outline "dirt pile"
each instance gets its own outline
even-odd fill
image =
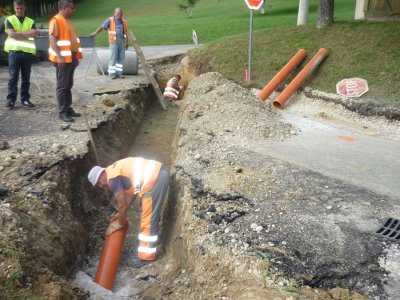
[[[295,291],[315,296],[315,292],[307,288],[301,291],[303,279],[294,274],[304,272],[312,279],[312,271],[299,266],[301,260],[296,249],[302,243],[309,244],[301,232],[305,230],[304,225],[296,224],[293,219],[301,204],[290,199],[311,196],[312,191],[307,191],[302,183],[293,182],[304,175],[308,182],[317,181],[317,175],[262,155],[255,150],[261,142],[271,143],[285,139],[297,134],[296,129],[282,121],[278,113],[267,103],[260,102],[252,92],[227,80],[217,73],[206,73],[192,80],[185,94],[185,102],[182,108],[182,115],[177,131],[175,164],[177,186],[182,187],[178,198],[181,206],[180,237],[184,239],[188,248],[186,261],[189,266],[191,278],[204,286],[204,290],[197,290],[192,294],[193,300],[196,295],[238,299],[263,299],[267,297],[286,297],[284,292],[279,296],[279,291]],[[318,291],[320,299],[333,299],[339,290],[332,289],[327,292]],[[350,299],[361,299],[362,295],[340,288],[339,293]],[[275,287],[272,291],[262,288],[266,286]],[[332,283],[325,286],[334,288],[336,284]],[[313,189],[321,184],[312,184]],[[226,273],[232,274],[227,280]]]

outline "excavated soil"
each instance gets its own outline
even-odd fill
[[[174,72],[182,73],[185,87],[184,99],[170,104],[166,112],[161,109],[142,72],[120,81],[105,81],[91,69],[86,80],[84,64],[77,75],[74,91],[75,110],[86,112],[99,157],[97,162],[83,117],[71,125],[62,124],[56,119],[52,68],[46,61],[35,66],[43,89],[41,94],[32,86],[32,100],[37,106],[31,110],[20,108],[10,112],[1,107],[0,180],[0,298],[13,299],[36,297],[46,299],[393,299],[399,292],[398,243],[373,235],[373,231],[386,216],[400,216],[399,199],[386,194],[381,194],[266,154],[259,148],[289,139],[301,133],[267,102],[260,102],[256,96],[257,91],[244,88],[215,73],[196,74],[186,56],[182,63],[164,60],[153,62],[161,87]],[[140,155],[161,160],[170,167],[172,180],[162,219],[162,238],[165,254],[160,260],[138,270],[127,267],[126,262],[133,248],[138,207],[134,207],[130,219],[132,231],[128,235],[113,293],[85,288],[78,278],[94,276],[103,244],[107,220],[115,211],[104,191],[96,191],[87,182],[86,175],[91,166],[98,163],[105,165],[128,155]],[[329,95],[321,94],[314,100],[301,93],[294,97],[287,110],[300,115],[341,123],[370,136],[398,142],[400,126],[398,121],[375,116],[367,117],[344,109],[342,104],[327,101]],[[1,90],[5,90],[6,71],[1,70]]]

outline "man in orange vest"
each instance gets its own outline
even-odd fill
[[[178,74],[177,74],[168,81],[165,88],[163,93],[163,97],[164,99],[168,99],[177,100],[179,96],[180,91],[182,88],[183,87],[179,85],[179,81],[181,80],[181,76]]]
[[[70,19],[74,10],[74,4],[72,0],[60,0],[58,3],[59,13],[50,19],[49,26],[50,43],[49,50],[49,60],[52,61],[56,68],[57,90],[57,97],[59,118],[66,122],[72,122],[74,121],[73,117],[79,117],[82,115],[74,111],[72,107],[72,94],[71,90],[73,86],[73,79],[75,70],[79,63],[79,59],[83,59],[82,50],[77,32],[74,25]]]
[[[111,190],[118,204],[118,214],[111,218],[109,225],[106,231],[107,236],[118,230],[122,229],[127,219],[128,210],[135,200],[140,201],[141,207],[140,227],[138,237],[139,241],[139,245],[137,249],[137,256],[128,261],[128,266],[139,268],[157,259],[157,246],[159,241],[158,232],[162,206],[169,184],[170,176],[166,167],[160,162],[139,157],[129,157],[118,161],[105,168],[98,166],[93,167],[88,174],[88,178],[92,185],[100,188],[107,187]]]
[[[106,19],[104,23],[92,33],[91,32],[90,36],[94,36],[104,30],[108,30],[109,43],[111,54],[109,64],[108,73],[112,79],[120,78],[124,78],[123,73],[123,66],[125,58],[125,52],[128,48],[128,41],[127,37],[128,25],[126,20],[122,18],[123,13],[121,8],[116,8],[113,16]]]

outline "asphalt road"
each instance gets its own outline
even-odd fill
[[[352,184],[363,187],[378,193],[396,198],[400,198],[400,178],[399,174],[400,166],[400,143],[360,133],[347,126],[338,126],[333,124],[283,112],[283,118],[297,128],[298,133],[290,138],[275,144],[269,144],[259,150],[269,155],[307,168],[333,178],[340,179]]]

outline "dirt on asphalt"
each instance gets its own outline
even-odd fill
[[[120,81],[105,80],[92,69],[85,80],[85,64],[77,73],[74,92],[74,109],[86,112],[101,164],[105,165],[128,155],[140,155],[161,160],[170,167],[172,181],[162,220],[162,240],[166,253],[159,261],[138,270],[125,266],[135,237],[134,230],[129,234],[112,296],[87,290],[74,279],[79,272],[94,276],[104,240],[106,220],[115,212],[103,192],[94,190],[87,182],[86,175],[91,166],[97,163],[83,117],[70,126],[57,120],[54,93],[54,68],[46,61],[34,65],[43,91],[39,93],[32,80],[32,101],[37,106],[30,111],[18,106],[14,111],[7,111],[1,105],[0,166],[0,283],[0,298],[19,299],[34,297],[41,299],[322,299],[391,299],[399,293],[398,243],[370,233],[387,215],[400,216],[399,199],[380,194],[264,154],[256,150],[260,143],[275,143],[299,134],[298,129],[284,120],[269,102],[258,101],[256,90],[244,88],[216,73],[204,73],[186,56],[181,62],[171,59],[154,61],[154,68],[161,87],[172,74],[182,73],[185,90],[183,99],[168,107],[166,112],[161,109],[143,72]],[[398,141],[400,125],[397,120],[374,116],[367,117],[344,109],[344,105],[325,100],[331,97],[308,90],[313,99],[301,92],[292,99],[293,103],[301,101],[305,106],[288,105],[286,110],[308,117],[343,123],[372,136]],[[7,74],[2,66],[0,89],[5,92]],[[137,224],[137,213],[132,213],[130,223]],[[322,111],[310,110],[321,106]]]

